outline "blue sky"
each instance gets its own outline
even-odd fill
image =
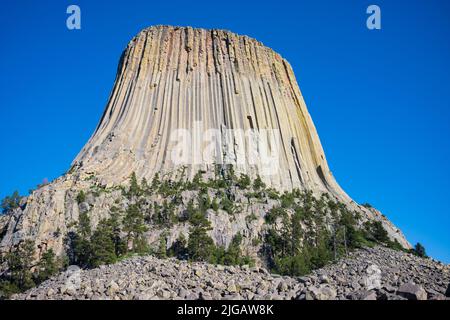
[[[0,108],[2,147],[0,162],[0,198],[18,188],[23,194],[46,178],[54,179],[67,170],[71,162],[93,131],[100,117],[112,87],[120,54],[130,39],[144,27],[157,24],[188,25],[196,27],[227,29],[256,38],[277,51],[291,63],[320,136],[331,168],[339,183],[357,202],[370,202],[402,229],[410,241],[423,243],[431,256],[450,263],[450,211],[448,203],[450,187],[450,71],[450,18],[450,2],[445,0],[411,1],[391,0],[387,1],[335,0],[254,2],[250,1],[144,1],[128,0],[119,4],[112,1],[24,1],[4,3],[0,12],[0,34],[2,45],[0,56]],[[371,4],[380,5],[382,15],[382,30],[369,31],[366,27],[366,8]],[[71,4],[79,5],[82,13],[81,30],[69,31],[66,27],[66,7]]]

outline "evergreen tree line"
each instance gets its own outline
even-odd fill
[[[95,230],[91,230],[90,212],[81,212],[76,229],[66,236],[67,255],[66,259],[57,259],[51,249],[43,253],[39,261],[35,261],[34,243],[27,240],[0,258],[3,272],[0,276],[0,297],[6,297],[12,293],[26,290],[40,283],[69,264],[76,264],[84,268],[92,268],[104,264],[109,264],[129,255],[154,253],[162,258],[168,257],[228,265],[253,264],[252,258],[241,254],[242,234],[235,235],[227,249],[216,245],[208,233],[211,228],[207,215],[208,208],[216,211],[220,209],[232,214],[238,209],[231,189],[235,187],[247,191],[247,198],[265,199],[279,199],[280,205],[272,208],[266,215],[267,231],[264,237],[261,252],[273,272],[286,275],[300,275],[321,267],[354,249],[379,243],[395,249],[401,249],[400,243],[390,241],[387,233],[380,221],[368,221],[361,228],[358,214],[350,211],[342,204],[334,201],[325,195],[318,200],[309,192],[292,191],[281,194],[273,189],[267,188],[259,176],[253,181],[246,175],[236,176],[232,167],[225,168],[216,165],[215,176],[204,182],[201,171],[190,181],[160,180],[159,174],[149,183],[144,179],[139,183],[135,174],[131,175],[129,187],[122,187],[123,194],[130,202],[124,212],[115,207],[110,209],[110,217],[99,222]],[[167,249],[167,234],[162,234],[158,248],[152,251],[144,237],[149,222],[164,229],[178,222],[188,222],[190,226],[188,241],[183,234]],[[181,202],[180,193],[185,190],[198,190],[197,199],[189,202],[186,209],[180,213],[174,212]],[[7,213],[19,206],[20,195],[16,192],[2,200],[2,212]],[[150,194],[161,194],[166,200],[161,204],[154,202],[151,207],[151,213],[142,209],[142,203]],[[419,243],[409,252],[426,258],[425,248]],[[86,201],[86,194],[81,190],[75,200],[80,204]],[[211,201],[208,189],[215,189],[216,193]],[[5,232],[0,229],[0,242]],[[260,239],[253,239],[255,243],[260,243]]]
[[[347,209],[344,204],[331,200],[327,195],[323,195],[320,199],[316,199],[311,192],[302,192],[295,190],[279,196],[281,204],[271,209],[266,216],[266,222],[269,227],[265,237],[262,252],[273,272],[285,275],[292,275],[296,276],[306,274],[315,269],[320,268],[346,254],[350,251],[359,248],[381,244],[397,250],[403,249],[397,241],[390,241],[387,232],[380,221],[367,221],[360,227],[360,215]],[[412,252],[418,254],[415,248]],[[419,252],[422,245],[419,244]]]
[[[175,210],[177,201],[172,201],[165,199],[161,205],[155,202],[151,205],[151,214],[142,208],[146,196],[154,192],[160,192],[162,186],[166,185],[157,175],[149,185],[145,179],[139,183],[134,172],[130,179],[129,188],[123,188],[123,195],[127,197],[130,203],[123,214],[116,206],[111,209],[110,218],[101,220],[94,231],[91,230],[91,223],[88,212],[80,213],[77,229],[69,233],[66,239],[67,255],[71,264],[76,264],[84,268],[92,268],[104,264],[110,264],[115,262],[119,259],[134,254],[145,254],[154,253],[161,257],[171,256],[183,259],[229,265],[240,264],[251,264],[252,260],[247,256],[242,255],[241,250],[242,235],[238,234],[233,238],[228,249],[215,245],[213,239],[207,234],[211,227],[206,215],[208,209],[224,208],[224,198],[232,203],[225,194],[220,203],[211,200],[205,187],[198,175],[189,186],[198,190],[198,199],[189,201],[186,210],[176,215]],[[143,235],[148,229],[147,224],[151,223],[162,228],[170,228],[173,224],[179,222],[187,222],[191,225],[188,240],[182,234],[170,248],[167,248],[167,236],[163,231],[158,249],[150,249]],[[81,191],[76,198],[79,203],[83,202],[87,196]],[[179,183],[171,183],[167,185],[172,186]]]

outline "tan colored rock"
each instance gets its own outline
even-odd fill
[[[364,214],[366,218],[381,220],[391,236],[406,247],[411,247],[401,233],[376,210],[360,207],[339,187],[330,171],[317,133],[289,63],[277,53],[256,40],[226,31],[164,26],[157,26],[142,30],[128,45],[121,58],[115,83],[103,115],[94,133],[75,159],[69,173],[36,191],[28,198],[25,210],[18,209],[11,215],[0,220],[0,226],[6,223],[7,229],[0,245],[0,251],[5,251],[28,237],[36,241],[37,255],[52,247],[57,254],[63,253],[65,236],[78,220],[80,210],[75,200],[78,190],[87,190],[93,185],[109,187],[112,191],[101,195],[89,203],[90,217],[94,226],[109,214],[108,209],[120,191],[113,188],[127,182],[132,172],[150,181],[157,172],[172,178],[192,178],[200,168],[212,175],[216,164],[225,162],[234,166],[237,173],[247,173],[253,178],[259,175],[267,185],[280,190],[311,190],[318,194],[325,192]],[[244,211],[240,212],[233,221],[224,215],[215,215],[212,224],[215,228],[210,233],[218,243],[226,245],[237,231],[245,231],[251,239],[262,227],[264,209],[254,211],[257,218],[248,229]],[[181,162],[174,152],[180,143],[171,139],[178,128],[192,133],[190,144],[181,144],[192,156],[187,164]],[[220,132],[214,154],[208,153],[208,143],[204,141],[210,128]],[[267,170],[264,160],[264,145],[269,154],[274,153],[277,161],[268,163],[277,170]],[[279,143],[264,143],[264,132],[279,133]],[[243,139],[235,135],[227,135],[230,130],[234,133],[240,130],[249,134]],[[148,238],[157,239],[160,233],[151,233]],[[176,234],[187,231],[179,229]]]
[[[245,172],[254,177],[259,174],[268,185],[280,189],[300,188],[332,193],[342,199],[350,200],[336,183],[330,171],[318,136],[289,63],[271,49],[256,40],[221,30],[210,30],[162,26],[157,26],[143,30],[132,40],[123,54],[113,91],[103,116],[94,134],[73,162],[79,172],[90,172],[106,183],[124,183],[133,171],[140,177],[151,179],[157,171],[177,176],[179,167],[170,156],[176,145],[168,139],[175,129],[187,129],[193,133],[198,123],[202,133],[209,129],[275,130],[280,133],[281,142],[276,150],[279,162],[276,172],[263,175],[262,163],[251,163],[252,141],[224,141],[222,153],[212,159],[203,158],[196,164],[188,163],[187,174],[190,178],[200,169],[212,169],[214,164],[230,159],[238,172]],[[203,153],[207,145],[193,139],[190,149],[193,155]],[[256,143],[261,142],[256,136]]]

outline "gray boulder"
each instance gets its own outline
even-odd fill
[[[427,300],[427,294],[425,290],[420,286],[413,283],[408,283],[401,285],[397,291],[397,294],[409,300]]]
[[[306,300],[333,300],[335,299],[337,294],[335,289],[331,287],[328,285],[321,285],[317,287],[313,286],[307,288],[306,293]]]

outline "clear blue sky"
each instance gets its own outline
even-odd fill
[[[421,241],[433,257],[450,263],[450,210],[449,206],[450,176],[449,160],[450,150],[450,1],[353,0],[339,1],[275,1],[271,3],[244,1],[112,1],[23,1],[3,2],[0,14],[0,115],[1,119],[0,198],[17,189],[25,194],[45,178],[54,179],[67,170],[71,162],[93,131],[100,117],[113,84],[118,60],[128,41],[142,28],[157,24],[186,25],[208,28],[222,28],[254,37],[276,50],[291,63],[320,136],[330,165],[339,183],[357,202],[370,202],[401,228],[411,242]],[[66,7],[71,4],[80,5],[82,13],[82,30],[70,32],[66,27]],[[366,27],[366,7],[371,4],[380,5],[382,13],[382,31],[369,31]]]

